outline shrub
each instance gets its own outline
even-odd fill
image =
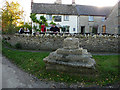
[[[3,38],[2,43],[2,45],[4,45],[8,47],[12,48],[12,45],[6,41],[7,39],[8,38]]]
[[[14,34],[15,33],[17,29],[16,26],[11,24],[12,25],[8,25],[4,28],[2,28],[2,34]]]
[[[15,44],[15,46],[17,49],[21,49],[22,47],[23,46],[19,43]]]
[[[56,25],[56,22],[55,24],[52,20],[50,23],[50,24],[55,25]]]

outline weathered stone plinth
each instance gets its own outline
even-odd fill
[[[83,73],[85,74],[94,72],[95,66],[94,68],[95,62],[95,60],[91,58],[93,56],[89,53],[88,53],[86,49],[80,48],[79,47],[79,39],[77,38],[66,38],[65,40],[64,38],[63,47],[64,48],[60,48],[55,51],[55,52],[50,53],[50,55],[42,60],[44,61],[46,65],[46,69],[49,70],[53,70],[62,71],[76,73]]]

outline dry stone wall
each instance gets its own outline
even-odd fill
[[[36,36],[20,35],[3,35],[3,39],[4,39],[12,45],[14,46],[15,44],[19,43],[21,44],[23,49],[38,50],[50,50],[52,51],[62,47],[63,45],[63,40],[68,37],[72,37],[79,38],[79,43],[80,47],[84,47],[83,48],[88,50],[90,52],[116,52],[120,51],[119,44],[118,45],[119,36],[99,36],[101,35],[95,36],[97,35],[91,36],[75,35],[61,35],[63,36],[57,35],[44,35]]]

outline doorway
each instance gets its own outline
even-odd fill
[[[103,33],[106,33],[106,26],[104,25],[103,24],[102,29]]]
[[[84,34],[85,32],[85,26],[81,26],[81,34]]]
[[[98,26],[93,26],[92,34],[93,32],[93,34],[97,34],[98,30]]]

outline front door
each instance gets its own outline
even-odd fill
[[[104,26],[106,25],[102,26],[103,33],[106,33],[106,26]]]
[[[93,26],[92,32],[93,34],[97,34],[98,32],[98,26]]]
[[[84,34],[85,32],[85,26],[81,26],[81,34]]]

